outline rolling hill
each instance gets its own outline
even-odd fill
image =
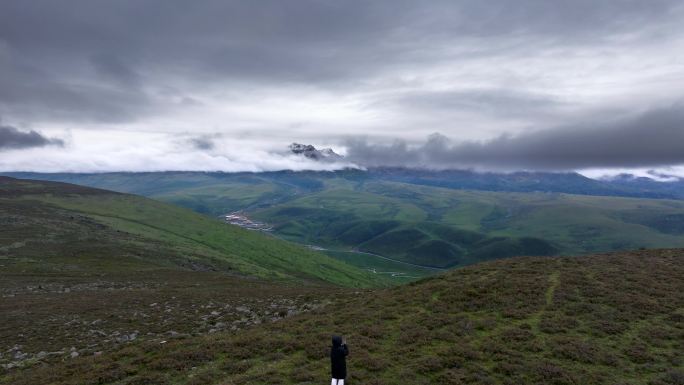
[[[657,247],[684,247],[684,201],[595,196],[549,193],[511,193],[456,190],[391,182],[367,182],[360,186],[333,181],[326,184],[329,188],[295,197],[289,201],[247,211],[254,218],[274,225],[277,233],[288,239],[304,243],[312,243],[323,247],[365,251],[417,264],[438,267],[462,266],[480,261],[516,255],[550,255],[558,253],[568,255]]]
[[[3,175],[21,178],[61,181],[150,196],[176,192],[188,189],[220,186],[224,184],[247,183],[257,184],[264,181],[278,184],[282,187],[310,190],[323,187],[321,181],[333,179],[345,179],[360,183],[374,181],[385,181],[409,184],[465,190],[512,192],[552,192],[581,195],[634,197],[645,198],[684,199],[684,181],[680,178],[664,183],[653,179],[625,174],[612,179],[596,180],[574,173],[530,172],[498,173],[487,173],[464,170],[449,170],[437,171],[426,169],[379,167],[366,170],[349,169],[330,172],[302,171],[297,172],[287,171],[251,173],[247,172],[234,173],[212,172],[152,172],[72,173],[48,173],[10,172]]]
[[[2,217],[0,236],[0,250],[4,273],[29,271],[40,272],[65,272],[91,274],[164,268],[171,269],[223,271],[262,279],[325,282],[341,285],[362,286],[382,284],[382,278],[304,247],[224,223],[179,207],[137,196],[55,182],[20,180],[2,177],[0,181],[0,210]]]
[[[62,183],[0,178],[0,374],[19,367],[49,364],[80,355],[104,354],[133,341],[147,341],[208,334],[224,330],[240,330],[257,323],[271,322],[321,306],[329,294],[340,290],[340,286],[364,287],[394,283],[382,275],[370,273],[301,246],[224,223],[179,207],[132,195]]]
[[[367,292],[350,291],[335,293],[327,306],[276,322],[254,326],[238,332],[179,338],[167,341],[134,342],[112,353],[75,358],[47,365],[16,370],[0,377],[0,383],[17,385],[43,383],[60,384],[311,384],[327,382],[329,360],[327,354],[331,334],[340,333],[347,337],[351,352],[348,362],[350,383],[377,384],[587,384],[679,385],[684,378],[684,250],[651,250],[580,257],[516,258],[488,262],[458,269],[404,286]]]

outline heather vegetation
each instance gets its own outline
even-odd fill
[[[327,349],[331,332],[346,334],[352,353],[349,360],[350,383],[377,384],[627,384],[670,385],[681,384],[684,376],[684,287],[682,250],[655,250],[639,252],[581,257],[519,258],[495,261],[459,269],[401,287],[364,292],[351,291],[334,293],[326,306],[275,322],[251,326],[238,332],[221,332],[197,337],[185,336],[162,343],[158,341],[135,341],[107,355],[79,357],[50,365],[39,365],[6,373],[1,382],[9,384],[312,384],[327,382]]]
[[[138,341],[162,341],[227,331],[235,332],[257,324],[272,322],[320,307],[330,302],[327,298],[339,289],[323,286],[278,284],[213,272],[196,272],[165,269],[149,269],[139,273],[122,271],[90,276],[77,272],[61,273],[3,274],[0,288],[0,366],[7,370],[12,370],[49,365],[80,356],[106,355],[117,348]]]

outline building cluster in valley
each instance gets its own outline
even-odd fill
[[[245,228],[249,230],[270,231],[272,230],[272,226],[261,222],[255,221],[250,219],[241,212],[235,212],[228,214],[224,215],[225,222]]]

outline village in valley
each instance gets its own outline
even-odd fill
[[[240,211],[236,211],[225,215],[223,217],[227,223],[239,226],[249,230],[272,231],[272,226],[267,224],[249,219],[244,213]]]

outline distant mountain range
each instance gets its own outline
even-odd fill
[[[283,171],[256,173],[248,172],[233,173],[215,172],[188,172],[180,171],[135,173],[131,172],[101,173],[54,173],[8,172],[0,174],[11,177],[68,182],[118,191],[146,195],[152,195],[167,188],[160,180],[169,181],[176,187],[176,182],[197,187],[215,183],[222,180],[244,179],[253,177],[287,181],[305,189],[316,189],[322,187],[321,180],[336,178],[346,179],[354,182],[387,181],[454,189],[509,192],[552,192],[584,195],[613,196],[664,199],[684,199],[684,180],[680,179],[664,182],[654,179],[626,174],[610,179],[599,180],[589,178],[575,172],[561,173],[542,172],[486,173],[464,170],[433,170],[402,168],[371,168],[367,170],[347,169],[332,172],[324,171]],[[318,150],[313,146],[294,143],[289,147],[293,153],[313,159],[325,159],[342,158],[330,149]]]
[[[680,179],[664,182],[649,178],[623,174],[616,178],[599,180],[586,177],[578,173],[572,172],[562,173],[540,172],[519,172],[509,173],[477,172],[466,170],[447,170],[437,171],[400,168],[375,168],[368,171],[369,176],[375,178],[413,184],[460,189],[511,192],[554,192],[585,195],[636,197],[663,199],[684,199],[684,180]]]
[[[363,178],[391,181],[413,184],[456,189],[467,189],[488,191],[521,192],[555,192],[584,195],[617,196],[665,199],[684,199],[684,179],[676,176],[658,174],[651,178],[624,173],[610,178],[592,179],[575,172],[531,172],[523,171],[511,173],[479,172],[468,170],[436,170],[396,167],[376,167],[363,171],[359,170]],[[294,154],[318,161],[333,162],[343,160],[344,156],[338,154],[329,148],[319,149],[309,144],[292,143],[288,148]],[[342,170],[337,173],[347,174],[350,170]]]

